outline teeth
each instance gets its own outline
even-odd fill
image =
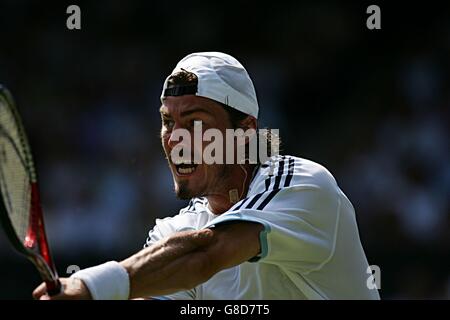
[[[190,168],[177,168],[177,171],[182,174],[189,174],[193,172],[194,172],[195,168],[196,167],[192,167]]]
[[[188,161],[185,161],[181,160],[179,161],[173,161],[173,164],[178,165],[183,165],[181,164],[186,165],[192,165],[192,162]]]

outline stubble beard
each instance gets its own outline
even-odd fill
[[[207,197],[208,195],[218,193],[223,185],[228,174],[227,166],[223,163],[216,172],[208,174],[215,176],[214,180],[210,181],[206,178],[205,185],[201,187],[197,186],[189,186],[189,181],[186,180],[182,181],[175,182],[175,189],[176,197],[181,200],[189,200],[193,198],[200,197]]]

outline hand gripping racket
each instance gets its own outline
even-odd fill
[[[1,191],[0,212],[0,221],[8,237],[14,248],[33,262],[47,286],[48,295],[54,295],[60,292],[61,287],[48,245],[44,225],[43,214],[40,202],[36,171],[33,163],[31,151],[24,128],[10,92],[0,84],[0,187]]]

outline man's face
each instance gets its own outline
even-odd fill
[[[203,150],[211,142],[194,142],[194,125],[195,121],[201,121],[202,125],[202,137],[205,130],[213,128],[220,130],[225,138],[225,132],[227,128],[231,128],[231,124],[228,114],[221,105],[209,99],[192,95],[183,95],[185,96],[169,97],[165,98],[160,110],[162,119],[162,124],[161,135],[162,143],[174,180],[176,194],[181,199],[189,199],[193,197],[207,196],[219,193],[225,184],[228,174],[228,167],[224,164],[214,164],[208,165],[204,163],[203,158],[200,164],[194,164],[194,154],[203,155]],[[193,163],[183,164],[175,164],[171,153],[174,147],[180,143],[185,144],[190,144],[191,154],[190,158]],[[174,132],[178,129],[185,129],[189,131],[192,141],[186,141],[182,138],[176,139]]]

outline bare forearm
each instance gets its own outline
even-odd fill
[[[196,285],[205,281],[204,276],[202,271],[207,269],[205,265],[207,257],[204,249],[213,242],[213,232],[208,229],[200,231],[178,234],[165,241],[159,242],[150,247],[143,250],[120,263],[127,270],[130,280],[130,298],[162,295],[192,288]]]
[[[186,250],[182,237],[179,241],[169,241],[163,246],[159,245],[153,246],[134,255],[121,263],[129,273],[130,279],[130,298],[164,295],[183,290],[189,290],[202,283],[221,270],[234,266],[246,261],[259,253],[259,246],[258,235],[263,226],[247,222],[218,228],[221,230],[203,230],[198,232],[207,232],[211,240],[203,246],[193,248],[193,250]],[[196,236],[193,232],[189,237]]]
[[[195,251],[187,253],[164,265],[157,268],[149,261],[155,259],[154,255],[149,259],[148,255],[144,253],[138,254],[125,260],[121,263],[128,271],[130,278],[130,298],[166,295],[176,292],[190,289],[207,280],[206,271],[209,269],[205,265],[207,258],[205,253],[200,251]]]

